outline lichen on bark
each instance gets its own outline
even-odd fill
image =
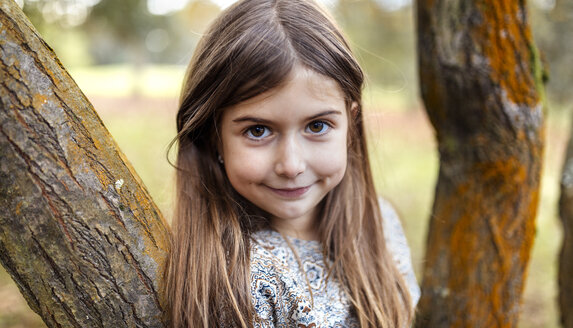
[[[535,233],[535,218],[538,204],[543,144],[543,95],[538,56],[530,34],[524,1],[486,0],[467,2],[445,0],[419,0],[417,4],[418,24],[418,43],[421,92],[428,115],[436,131],[440,156],[440,170],[429,228],[421,298],[416,325],[420,327],[512,327],[516,325],[528,260]]]

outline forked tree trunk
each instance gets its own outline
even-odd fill
[[[527,266],[535,232],[534,222],[538,205],[543,144],[543,97],[542,70],[529,28],[525,1],[501,0],[417,0],[418,46],[421,91],[428,115],[436,131],[440,157],[440,168],[428,234],[421,298],[416,327],[516,327]]]
[[[559,258],[559,270],[558,274],[559,292],[559,305],[561,316],[561,323],[564,328],[573,328],[573,129],[568,145],[561,177],[561,193],[559,201],[559,212],[564,234],[562,246]]]
[[[52,51],[42,40],[13,0],[1,0],[0,5],[0,260],[15,281],[32,309],[40,315],[49,327],[164,327],[159,294],[160,275],[169,246],[168,228],[146,190],[105,128],[91,105],[62,66]]]

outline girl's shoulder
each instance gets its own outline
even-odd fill
[[[390,247],[391,251],[407,251],[407,255],[410,256],[408,244],[406,239],[400,218],[396,210],[392,204],[387,200],[379,196],[378,200],[382,218],[383,222],[384,237],[388,246]]]
[[[389,251],[392,255],[398,269],[406,281],[412,300],[414,308],[420,297],[421,292],[412,265],[410,249],[398,214],[392,204],[387,200],[381,197],[379,199],[379,204],[383,222],[384,237]]]

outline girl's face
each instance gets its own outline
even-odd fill
[[[226,109],[221,119],[221,137],[222,143],[220,149],[227,175],[234,189],[249,201],[272,215],[271,224],[278,230],[295,237],[309,239],[316,238],[314,221],[317,215],[317,206],[327,193],[339,184],[344,175],[347,164],[347,144],[348,116],[343,93],[335,81],[306,68],[296,66],[285,84],[262,95]]]

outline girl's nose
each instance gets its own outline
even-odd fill
[[[289,178],[293,178],[304,172],[306,167],[304,151],[300,144],[299,144],[294,136],[290,138],[287,138],[280,143],[276,156],[275,167],[275,174]]]

